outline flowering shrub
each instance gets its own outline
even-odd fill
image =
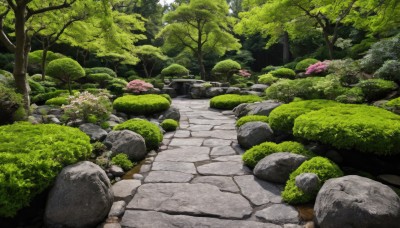
[[[314,75],[323,73],[327,71],[328,67],[330,61],[325,61],[323,62],[318,62],[309,66],[307,69],[305,74],[308,75]]]
[[[129,92],[137,93],[144,92],[145,92],[149,90],[154,88],[155,87],[151,84],[141,80],[140,80],[137,79],[132,81],[127,84],[126,89]]]
[[[87,122],[96,123],[100,123],[104,121],[108,118],[111,113],[112,109],[112,105],[108,97],[104,93],[100,93],[96,95],[94,95],[86,91],[73,96],[69,96],[69,105],[63,105],[62,108],[65,113],[65,118],[72,120],[81,119]]]
[[[247,70],[243,69],[240,69],[238,74],[243,77],[247,78],[251,77],[251,73]]]

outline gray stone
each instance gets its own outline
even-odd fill
[[[152,170],[157,171],[173,171],[191,174],[197,174],[197,172],[194,164],[193,163],[179,162],[154,162],[152,166]]]
[[[170,107],[170,108],[162,113],[161,114],[159,117],[159,120],[160,122],[166,119],[173,119],[179,122],[181,116],[180,113],[179,109],[175,107]]]
[[[236,151],[230,146],[217,146],[219,147],[214,147],[211,151],[211,156],[220,156],[235,155],[236,153]]]
[[[224,89],[223,89],[219,87],[211,87],[206,89],[206,96],[207,98],[211,98],[216,96],[225,94]]]
[[[108,215],[108,217],[122,217],[125,211],[126,203],[125,201],[117,201],[113,203],[110,211]]]
[[[144,179],[143,175],[136,173],[134,174],[133,174],[132,178],[136,180],[143,180]]]
[[[120,123],[124,122],[123,118],[121,118],[113,114],[110,115],[108,120],[116,123]]]
[[[201,146],[204,140],[205,139],[195,138],[188,138],[190,139],[182,138],[173,138],[170,143],[169,146]]]
[[[190,94],[191,98],[195,99],[206,98],[206,90],[207,88],[202,85],[204,84],[193,84],[190,88]]]
[[[269,116],[269,114],[276,108],[283,104],[282,103],[275,101],[271,100],[267,100],[267,101],[260,102],[248,104],[242,104],[238,106],[234,109],[234,112],[235,116],[239,118],[248,115],[262,115]]]
[[[109,212],[113,202],[113,193],[110,182],[105,172],[98,166],[91,162],[84,161],[64,168],[57,177],[56,181],[48,196],[44,218],[45,223],[50,227],[92,227],[103,221]]]
[[[229,87],[226,92],[226,94],[240,94],[241,90],[240,88],[236,87]]]
[[[203,146],[213,147],[220,146],[229,146],[233,143],[232,142],[231,140],[219,139],[205,139],[203,143]]]
[[[255,85],[251,86],[251,90],[254,91],[259,92],[263,92],[270,86],[263,84],[253,84]]]
[[[280,228],[280,226],[269,223],[264,223],[252,221],[231,220],[214,218],[202,217],[198,217],[183,215],[169,215],[169,214],[151,211],[138,211],[126,211],[124,216],[121,222],[122,227],[129,228],[173,228],[197,228],[201,227],[226,228]]]
[[[382,174],[384,175],[379,175],[378,178],[386,183],[399,187],[400,187],[400,176],[391,174]]]
[[[103,141],[107,136],[107,131],[106,131],[99,126],[91,123],[85,123],[87,124],[81,124],[83,125],[79,126],[79,129],[85,133],[89,136],[92,142],[99,141]]]
[[[320,190],[317,196],[314,208],[315,216],[315,220],[319,226],[326,228],[341,227],[365,228],[380,227],[399,227],[400,221],[400,198],[391,188],[378,182],[359,176],[351,175],[338,178],[334,178],[327,181]]]
[[[174,137],[177,138],[186,138],[190,137],[190,131],[186,130],[177,130],[175,133]]]
[[[146,183],[185,183],[191,181],[194,175],[185,173],[172,171],[153,171],[148,174],[144,181]]]
[[[199,176],[194,179],[193,179],[191,183],[195,184],[197,183],[201,183],[208,184],[216,186],[222,191],[231,192],[235,193],[239,192],[239,188],[237,186],[234,182],[232,178],[233,177],[215,176]]]
[[[109,167],[109,171],[113,176],[118,177],[120,177],[124,175],[125,172],[124,171],[121,167],[115,165],[111,165],[110,169]]]
[[[132,197],[136,191],[136,190],[140,185],[141,187],[141,181],[137,180],[121,180],[113,185],[112,188],[112,189],[114,193],[115,200],[118,201],[122,200],[126,202],[128,202]]]
[[[177,162],[196,162],[203,161],[211,159],[209,158],[210,148],[206,147],[184,147],[182,148],[175,149],[164,151],[159,153],[155,160],[157,162],[164,162],[168,161]]]
[[[226,176],[241,175],[245,175],[251,173],[251,171],[245,166],[241,163],[237,162],[213,162],[213,163],[202,165],[198,167],[197,168],[198,172],[203,175],[209,175]]]
[[[212,161],[225,162],[234,162],[243,163],[242,160],[242,156],[240,155],[232,155],[230,156],[223,156],[217,157],[212,159]]]
[[[250,215],[252,211],[252,209],[248,201],[240,195],[231,193],[222,192],[215,186],[207,184],[190,184],[186,183],[180,184],[176,183],[158,184],[146,184],[141,186],[138,190],[133,199],[127,206],[128,209],[143,210],[152,210],[161,212],[202,216],[209,216],[223,218],[231,218],[240,219]]]
[[[234,124],[235,122],[235,120],[216,120],[200,119],[192,118],[189,120],[190,124],[207,125],[215,125],[230,124]]]
[[[250,148],[263,142],[270,141],[272,141],[273,137],[273,132],[269,125],[266,123],[260,121],[257,121],[253,122],[249,122],[243,125],[238,129],[237,138],[239,144],[244,148]]]
[[[303,162],[308,159],[304,156],[287,152],[282,152],[280,153],[275,153],[267,156],[258,162],[254,169],[254,175],[263,180],[284,184],[289,179],[289,175],[300,166]]]
[[[236,130],[236,129],[235,125],[231,124],[222,124],[224,125],[216,126],[215,125],[214,130]]]
[[[318,191],[320,187],[320,180],[318,176],[316,174],[312,173],[303,173],[295,177],[295,183],[298,188],[304,192],[310,194],[318,192]]]
[[[140,173],[145,173],[150,171],[151,169],[151,165],[145,164],[143,165],[142,165],[140,169]]]
[[[192,137],[211,138],[216,138],[221,139],[232,140],[236,139],[236,131],[232,130],[213,130],[211,131],[204,131],[192,132]]]
[[[295,224],[284,224],[283,228],[309,228],[309,227],[301,225]],[[313,226],[312,228],[314,228]]]
[[[247,175],[243,176],[238,176],[234,177],[235,182],[237,183],[243,195],[248,199],[254,204],[258,206],[269,203],[281,203],[282,201],[281,195],[282,187],[268,182],[263,181],[258,179],[252,175]]]
[[[193,125],[188,128],[188,129],[192,131],[210,131],[213,127],[213,125]]]
[[[127,154],[129,159],[133,161],[140,161],[145,158],[147,152],[144,138],[140,135],[134,132],[127,130],[121,131],[111,131],[107,136],[104,142],[104,144],[111,147],[112,156],[118,155],[116,154],[122,153]]]
[[[263,221],[270,222],[275,224],[294,223],[299,223],[299,214],[297,210],[293,207],[288,205],[282,204],[274,204],[260,211],[257,211],[255,214],[256,217],[263,220]]]

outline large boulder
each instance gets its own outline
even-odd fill
[[[260,179],[272,182],[280,183],[285,184],[289,178],[290,174],[300,166],[303,162],[308,159],[304,156],[287,152],[281,152],[279,153],[275,153],[267,156],[258,162],[254,170],[254,175]]]
[[[121,131],[111,131],[107,136],[104,142],[105,145],[111,148],[112,156],[121,153],[127,154],[129,159],[133,161],[140,161],[144,159],[147,153],[147,151],[144,138],[140,135],[134,132],[127,130],[123,130]]]
[[[249,122],[241,126],[238,130],[237,136],[238,142],[243,148],[251,148],[251,147],[259,144],[266,141],[272,141],[273,137],[273,132],[269,125],[263,122],[257,121],[253,122]]]
[[[161,122],[166,119],[173,119],[179,122],[180,118],[180,112],[178,108],[174,107],[170,107],[169,109],[161,113],[161,115],[159,117],[159,121]]]
[[[206,98],[206,90],[207,88],[202,84],[192,84],[190,88],[190,94],[191,98],[195,99]]]
[[[270,86],[263,84],[255,84],[251,86],[251,90],[254,91],[259,92],[263,92]]]
[[[305,193],[309,194],[313,194],[317,193],[320,188],[320,184],[321,182],[317,174],[313,173],[303,173],[295,177],[295,183],[298,188]]]
[[[87,123],[79,126],[79,129],[85,133],[89,136],[91,141],[93,142],[98,141],[103,141],[107,136],[107,131],[106,131],[99,126],[91,123]]]
[[[239,94],[241,93],[241,89],[237,87],[230,87],[228,88],[227,89],[226,94]]]
[[[207,98],[211,98],[216,96],[225,94],[224,89],[220,87],[211,87],[206,90],[206,96]]]
[[[358,228],[366,228],[381,227],[390,228],[399,227],[400,221],[400,198],[391,188],[378,182],[359,176],[352,175],[328,180],[319,191],[314,208],[316,221],[319,226],[325,228],[347,227]]]
[[[113,203],[113,194],[110,182],[105,172],[98,166],[91,162],[86,161],[65,167],[58,176],[54,185],[49,194],[46,207],[44,220],[48,227],[94,227],[105,219],[109,212]]]
[[[267,100],[265,101],[256,103],[246,104],[242,104],[238,106],[233,110],[236,117],[240,118],[240,117],[248,115],[262,115],[269,116],[269,114],[276,108],[283,104],[282,103],[275,101],[271,100]]]

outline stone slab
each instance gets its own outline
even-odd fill
[[[299,223],[299,214],[297,210],[293,207],[285,204],[274,204],[260,211],[257,211],[255,214],[256,217],[264,221],[269,222],[276,224],[283,224],[288,223],[295,224]]]
[[[226,162],[234,162],[243,163],[242,160],[242,156],[240,155],[233,155],[229,156],[221,156],[213,159],[213,161]]]
[[[208,184],[216,186],[222,191],[224,191],[236,193],[240,191],[238,187],[234,182],[232,178],[233,177],[215,176],[199,176],[194,179],[193,179],[191,183],[195,184],[196,183],[201,183]]]
[[[229,146],[233,143],[232,142],[231,140],[219,139],[205,139],[203,143],[203,146],[211,147],[222,146]]]
[[[190,131],[186,130],[177,130],[175,133],[174,137],[177,138],[185,138],[190,137]]]
[[[157,162],[164,162],[168,161],[177,162],[194,162],[205,161],[210,159],[209,156],[210,148],[206,147],[183,147],[181,148],[168,150],[159,153],[155,160]]]
[[[153,171],[148,174],[144,181],[146,183],[185,183],[191,181],[194,175],[185,173],[172,171]]]
[[[216,147],[211,150],[211,154],[209,155],[214,156],[220,156],[235,155],[236,153],[236,151],[230,146],[219,146],[217,147]]]
[[[211,138],[224,139],[235,140],[237,139],[237,135],[236,131],[230,130],[214,130],[210,131],[204,131],[192,132],[192,137],[203,138]]]
[[[204,140],[205,139],[197,138],[173,138],[170,143],[169,146],[201,146]]]
[[[188,129],[188,130],[195,131],[210,131],[213,127],[213,125],[191,125]]]
[[[139,186],[141,186],[141,181],[137,180],[121,180],[113,185],[112,188],[112,189],[114,193],[114,201],[118,201],[122,200],[126,202],[128,202],[132,197],[136,191]]]
[[[197,172],[194,164],[193,163],[179,162],[154,162],[152,166],[152,170],[155,171],[173,171],[191,174],[197,174]]]
[[[251,172],[252,171],[241,163],[237,162],[215,162],[207,164],[197,167],[197,171],[202,175],[208,175],[227,176],[234,176],[250,174]]]

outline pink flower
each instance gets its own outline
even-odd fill
[[[134,80],[130,82],[129,82],[126,87],[126,90],[132,92],[136,93],[145,92],[149,90],[154,88],[152,84],[146,82],[141,80]]]
[[[239,71],[239,75],[243,76],[241,77],[246,77],[247,78],[251,76],[251,74],[248,70],[242,69],[240,70]]]
[[[307,69],[305,74],[308,75],[317,74],[325,72],[327,69],[330,61],[328,60],[327,60],[323,62],[318,62],[314,64],[309,66]]]

